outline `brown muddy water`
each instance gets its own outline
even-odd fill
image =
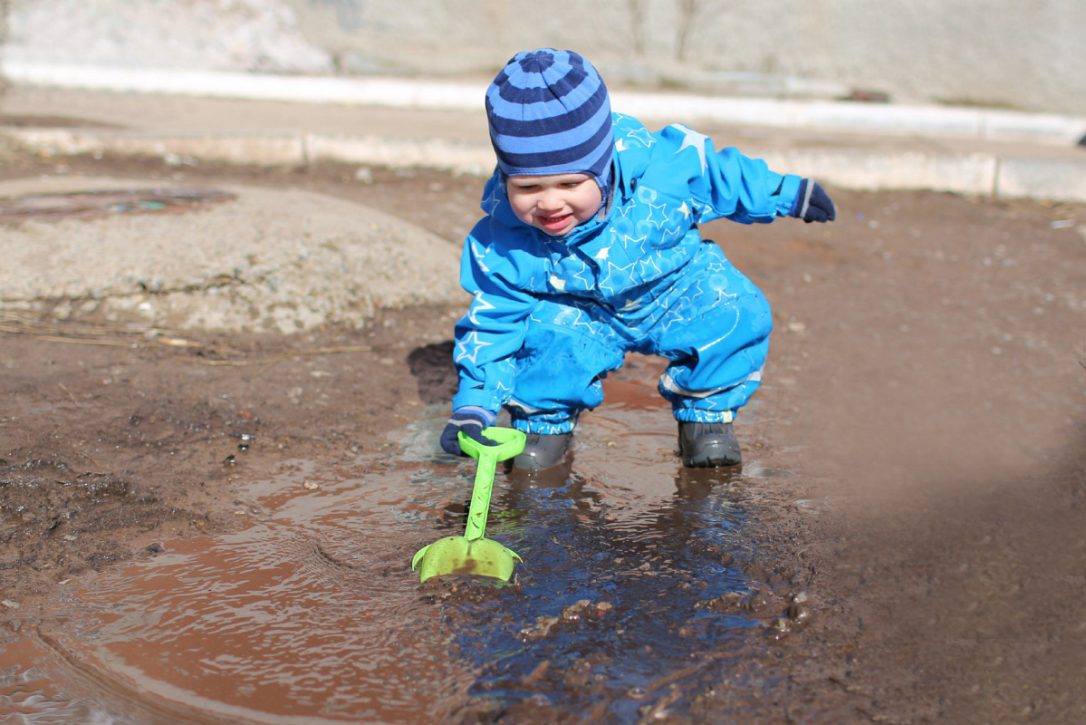
[[[234,512],[252,524],[235,533],[166,542],[156,555],[88,577],[66,593],[37,630],[7,648],[0,669],[0,708],[33,721],[139,722],[178,719],[276,722],[301,719],[407,721],[488,717],[515,713],[634,720],[647,715],[680,714],[712,666],[716,670],[769,641],[762,582],[748,580],[741,565],[753,555],[742,534],[744,479],[772,474],[750,459],[744,472],[684,471],[674,454],[674,424],[648,381],[610,383],[607,406],[583,421],[572,466],[538,479],[499,475],[487,534],[516,550],[525,560],[510,585],[469,578],[418,584],[408,565],[418,547],[464,528],[473,465],[434,451],[444,412],[433,406],[424,419],[395,434],[397,446],[331,468],[297,459],[249,492],[258,505]]]

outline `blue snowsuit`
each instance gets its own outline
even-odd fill
[[[719,247],[700,238],[697,224],[721,217],[743,223],[767,222],[790,213],[800,187],[800,176],[774,174],[763,161],[747,158],[731,147],[716,153],[709,138],[675,123],[653,134],[634,118],[613,113],[615,147],[611,196],[604,210],[558,239],[516,219],[499,172],[485,186],[481,207],[486,214],[466,237],[461,266],[461,284],[474,298],[466,315],[456,324],[454,358],[460,380],[452,409],[474,405],[495,413],[504,405],[510,409],[514,427],[528,432],[550,434],[571,432],[580,411],[598,406],[603,400],[602,378],[622,365],[626,351],[660,355],[671,361],[658,384],[679,421],[728,422],[759,386],[772,326],[770,309],[761,291],[726,259]]]

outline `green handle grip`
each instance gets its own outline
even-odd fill
[[[470,542],[484,537],[497,463],[516,456],[523,450],[527,438],[523,432],[511,428],[489,427],[482,432],[484,436],[494,441],[496,445],[486,445],[460,432],[458,438],[461,448],[464,452],[479,461],[474,481],[465,534],[465,538]]]
[[[468,541],[474,541],[484,536],[489,511],[489,507],[498,460],[494,455],[488,452],[483,452],[478,458],[478,464],[473,487],[465,534]]]

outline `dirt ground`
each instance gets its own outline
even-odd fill
[[[787,619],[766,651],[698,694],[689,717],[791,720],[1086,720],[1086,468],[1086,209],[1079,206],[981,200],[925,193],[836,193],[840,221],[824,226],[780,222],[764,228],[713,223],[705,230],[767,294],[775,309],[776,333],[760,401],[765,435],[740,437],[742,444],[772,447],[793,469],[762,494],[748,529],[765,570],[784,572],[811,597],[810,614]],[[423,406],[447,401],[454,385],[447,345],[459,308],[388,311],[359,332],[331,329],[292,338],[184,335],[188,344],[168,344],[121,325],[91,319],[62,322],[3,313],[0,324],[0,626],[12,632],[34,626],[38,612],[70,579],[138,557],[155,556],[163,540],[237,527],[238,483],[257,479],[283,460],[301,455],[333,462],[385,445],[388,433],[403,429]],[[86,172],[298,186],[361,201],[455,239],[476,216],[479,181],[429,172],[373,171],[373,183],[359,184],[350,168],[331,167],[307,172],[210,168],[178,170],[142,162],[75,160],[60,165],[16,158],[1,175]]]

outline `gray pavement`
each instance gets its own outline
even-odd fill
[[[12,87],[0,107],[10,124],[0,127],[0,134],[45,154],[91,153],[148,155],[158,157],[273,165],[301,165],[323,161],[396,166],[424,166],[483,176],[494,166],[483,113],[453,110],[243,100],[176,95],[121,93],[24,86]],[[1086,202],[1086,147],[917,134],[913,136],[725,125],[675,118],[711,135],[720,145],[734,145],[780,169],[816,177],[835,186],[862,189],[923,189],[1008,198],[1019,197]]]
[[[457,300],[463,295],[456,283],[457,246],[408,223],[358,204],[310,192],[230,186],[221,188],[237,199],[175,214],[119,214],[47,222],[24,222],[0,236],[0,312],[47,311],[61,318],[94,311],[151,328],[293,333],[326,323],[362,324],[381,308]],[[330,161],[364,166],[429,167],[485,176],[494,165],[482,112],[207,98],[14,86],[0,103],[0,143],[19,143],[46,157],[74,154],[151,156],[179,165],[201,162],[299,166]],[[1086,201],[1086,148],[926,136],[909,137],[746,126],[697,125],[722,145],[734,145],[780,170],[812,176],[837,187],[861,189],[927,189],[990,197]],[[51,177],[0,182],[0,200],[31,194],[146,187],[140,180]]]

